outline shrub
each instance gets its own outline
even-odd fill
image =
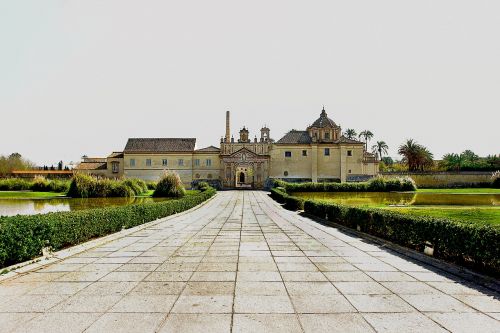
[[[79,197],[84,198],[91,197],[95,195],[95,187],[96,179],[89,175],[81,173],[77,173],[73,176],[67,195],[71,197]]]
[[[304,209],[304,199],[295,197],[292,196],[287,194],[284,188],[278,187],[279,188],[275,188],[271,189],[271,197],[281,204],[284,204],[285,208],[289,209],[290,210],[300,210]]]
[[[202,192],[206,191],[210,186],[207,182],[203,181],[200,182],[199,182],[195,185],[195,189],[200,190]]]
[[[500,188],[500,171],[497,171],[492,174],[492,185],[490,185],[494,188]]]
[[[153,197],[177,197],[177,198],[185,196],[186,192],[181,180],[178,174],[174,172],[165,172],[160,179],[157,185],[156,189],[153,194]]]
[[[122,184],[130,188],[135,195],[140,195],[146,193],[148,190],[146,183],[143,180],[133,178],[122,180]]]
[[[157,186],[157,182],[151,181],[150,181],[146,182],[146,183],[148,190],[155,190]]]
[[[30,190],[31,184],[31,183],[23,179],[11,178],[8,178],[4,179],[0,179],[0,190],[5,191],[13,191]]]
[[[273,187],[280,187],[285,188],[288,193],[297,192],[363,192],[367,191],[374,192],[403,191],[415,191],[417,188],[413,180],[409,177],[403,177],[392,179],[393,178],[388,179],[381,177],[377,177],[367,182],[347,183],[317,183],[313,182],[301,183],[289,183],[279,180],[274,180]]]
[[[211,188],[207,191],[176,200],[172,200],[154,203],[147,203],[116,207],[98,208],[79,211],[51,213],[39,215],[24,216],[0,217],[0,267],[11,265],[35,258],[41,254],[44,247],[50,247],[54,250],[58,250],[119,231],[123,228],[129,228],[164,217],[192,208],[213,196],[217,192]],[[115,186],[131,190],[121,183]]]
[[[41,191],[41,192],[45,191],[49,191],[49,181],[47,181],[44,177],[38,176],[36,176],[32,182],[30,189],[34,191]]]
[[[434,245],[434,256],[446,260],[465,266],[471,267],[498,276],[500,275],[500,230],[496,228],[486,225],[467,224],[440,218],[414,216],[380,209],[353,207],[307,199],[304,203],[304,209],[307,213],[350,228],[357,229],[361,231],[419,251],[423,250],[427,241]]]
[[[80,197],[84,198],[95,197],[131,197],[136,195],[140,195],[147,192],[147,186],[145,182],[139,179],[112,180],[105,178],[97,178],[89,175],[78,173],[73,176],[67,195],[73,197]]]

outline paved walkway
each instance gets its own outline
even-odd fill
[[[500,332],[500,296],[445,275],[366,241],[324,226],[281,208],[263,192],[222,192],[201,208],[97,247],[41,269],[0,283],[0,332],[288,332]]]

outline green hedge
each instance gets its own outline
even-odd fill
[[[78,198],[116,197],[132,197],[137,195],[141,195],[147,192],[148,188],[146,184],[143,180],[131,178],[118,180],[115,179],[101,178],[81,173],[76,173],[72,178],[67,195],[71,197]]]
[[[381,177],[376,177],[367,182],[343,183],[319,183],[315,182],[301,183],[290,183],[279,180],[274,180],[274,187],[283,187],[288,193],[295,192],[378,192],[401,191],[416,191],[417,187],[412,179],[408,177],[392,178],[388,179]]]
[[[117,207],[100,208],[70,212],[61,212],[27,216],[21,215],[10,217],[0,217],[0,268],[32,259],[40,255],[43,247],[49,247],[54,251],[100,237],[148,222],[190,209],[210,198],[217,192],[211,188],[203,192],[187,196],[181,199],[167,201],[156,203],[148,203]]]
[[[280,187],[275,188],[271,189],[271,197],[278,202],[285,205],[285,209],[286,208],[290,210],[303,210],[304,208],[304,204],[305,200],[301,198],[294,197],[286,193],[285,189]]]
[[[434,246],[434,257],[446,260],[490,274],[496,277],[500,276],[500,229],[487,225],[482,225],[463,223],[440,218],[415,216],[381,209],[349,206],[316,200],[304,200],[293,196],[287,193],[284,187],[271,188],[271,197],[289,210],[302,210],[311,215],[388,240],[394,243],[422,252],[428,241]]]
[[[499,276],[500,272],[500,230],[490,226],[461,223],[444,219],[429,217],[420,217],[378,209],[354,207],[312,200],[307,200],[304,204],[304,209],[306,213],[364,232],[422,252],[427,241],[434,245],[434,256],[449,261]]]
[[[33,180],[28,180],[17,178],[8,178],[0,179],[0,191],[24,191],[28,190],[44,192],[66,192],[69,188],[70,182],[69,180],[51,179],[46,179],[42,177],[38,177]]]

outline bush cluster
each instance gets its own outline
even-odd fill
[[[271,188],[271,197],[276,201],[282,204],[284,204],[285,208],[289,209],[290,210],[303,210],[304,208],[304,204],[305,200],[301,198],[295,197],[288,194],[286,192],[285,188],[281,187]]]
[[[196,183],[195,189],[199,190],[199,191],[203,192],[209,189],[210,187],[210,186],[207,182],[203,181]]]
[[[486,225],[467,224],[440,218],[415,216],[379,209],[354,207],[312,200],[305,200],[304,209],[306,213],[364,232],[422,252],[426,242],[430,242],[434,247],[434,256],[442,259],[473,268],[498,276],[500,275],[500,230],[496,228]]]
[[[497,171],[492,174],[492,185],[491,183],[492,188],[500,188],[500,171]]]
[[[148,190],[155,190],[157,186],[157,182],[151,181],[150,181],[146,182],[146,183]]]
[[[0,190],[3,191],[27,191],[25,190],[48,192],[66,192],[69,188],[70,182],[69,180],[51,179],[46,179],[43,177],[37,177],[33,180],[28,180],[17,178],[10,178],[0,179]]]
[[[184,186],[178,174],[173,172],[165,172],[161,177],[153,194],[153,197],[172,197],[177,198],[184,197],[186,193]]]
[[[139,179],[135,179],[115,180],[103,178],[97,178],[86,174],[78,173],[73,176],[67,195],[71,197],[89,198],[100,197],[130,197],[143,194],[147,192],[147,186],[145,182]]]
[[[367,182],[347,183],[316,183],[312,182],[304,183],[289,183],[279,180],[274,180],[274,187],[280,187],[285,188],[287,192],[291,193],[292,192],[378,192],[401,191],[415,191],[417,188],[414,181],[409,177],[388,178],[376,177]]]
[[[183,211],[192,208],[210,198],[217,192],[211,188],[205,191],[176,200],[172,200],[155,203],[146,203],[116,207],[99,208],[79,211],[50,213],[43,215],[0,217],[0,268],[35,258],[41,254],[44,247],[49,247],[54,251],[113,233],[125,228],[129,228]]]

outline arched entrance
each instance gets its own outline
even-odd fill
[[[245,173],[243,172],[241,172],[239,178],[239,180],[240,184],[244,184],[245,182]]]

